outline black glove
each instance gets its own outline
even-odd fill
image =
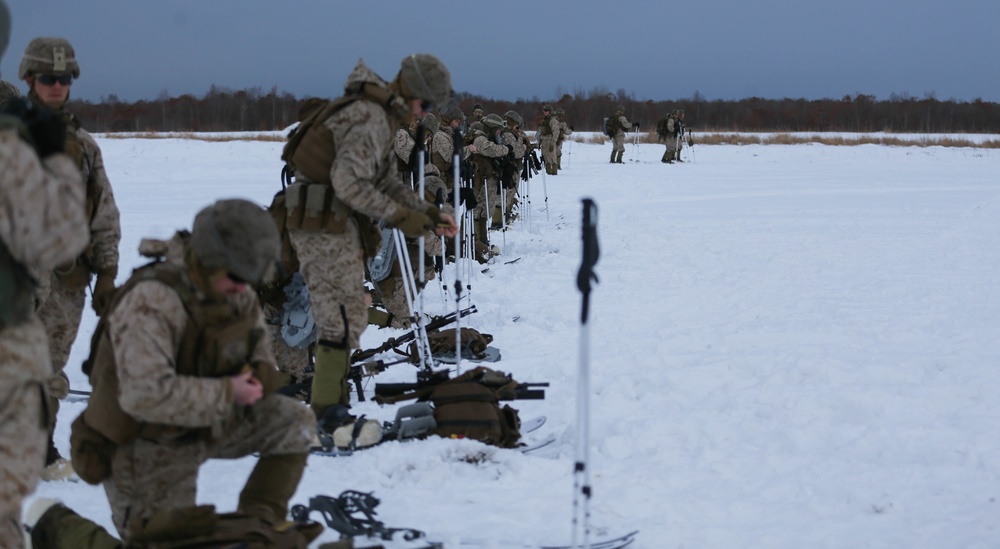
[[[640,126],[640,124],[636,122],[635,124],[634,122],[632,126],[634,130],[638,130]]]
[[[42,108],[23,98],[13,98],[4,109],[5,113],[18,118],[23,122],[39,157],[44,158],[56,153],[64,152],[66,139],[66,124],[60,116],[47,109]]]

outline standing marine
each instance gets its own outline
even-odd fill
[[[73,46],[63,37],[38,37],[28,43],[19,66],[18,76],[30,88],[27,97],[35,104],[53,111],[66,122],[66,152],[73,160],[82,176],[86,197],[84,208],[85,221],[78,229],[89,229],[90,241],[83,253],[47,272],[39,273],[38,314],[48,333],[53,372],[49,385],[53,414],[58,411],[59,401],[68,395],[69,382],[64,370],[79,329],[86,300],[86,290],[92,285],[92,307],[98,315],[102,315],[114,292],[119,260],[119,242],[121,238],[120,215],[105,168],[101,151],[94,139],[66,108],[73,82],[80,76],[80,68]],[[60,455],[50,434],[44,477],[48,479],[62,478],[72,473],[67,461]]]
[[[558,160],[556,146],[561,134],[561,124],[554,114],[550,105],[546,104],[542,106],[542,113],[543,117],[537,132],[539,145],[541,149],[546,171],[550,175],[558,175]]]
[[[625,110],[624,106],[619,105],[613,115],[609,117],[606,123],[606,131],[612,139],[613,146],[610,159],[610,163],[623,163],[623,155],[625,151],[624,138],[625,140],[625,132],[632,126],[625,116]]]
[[[35,281],[31,272],[47,272],[77,257],[89,243],[89,235],[84,210],[85,190],[73,159],[63,153],[67,133],[62,120],[20,102],[22,118],[0,113],[0,547],[22,547],[21,502],[36,486],[43,468],[49,427],[53,414],[48,401],[48,380],[52,373],[46,331],[35,310]],[[10,31],[10,15],[6,4],[0,0],[0,58],[6,49]]]
[[[440,60],[428,54],[415,54],[403,58],[399,72],[391,82],[386,82],[360,61],[346,81],[345,95],[322,107],[291,136],[283,156],[294,174],[294,183],[285,191],[286,227],[310,295],[310,303],[318,331],[311,405],[322,426],[339,427],[340,406],[349,406],[348,378],[351,352],[360,346],[360,337],[368,324],[368,294],[364,287],[365,255],[373,256],[380,247],[380,231],[374,223],[380,220],[414,238],[429,230],[451,237],[458,232],[453,218],[414,193],[400,178],[394,147],[395,132],[437,105],[447,105],[452,93],[449,71]],[[328,409],[331,421],[323,421]]]
[[[476,202],[474,213],[474,230],[477,243],[477,258],[481,263],[498,252],[489,245],[488,231],[495,212],[501,209],[498,189],[501,173],[503,159],[511,153],[512,147],[503,143],[500,133],[505,121],[495,114],[491,114],[484,117],[481,122],[472,124],[468,138],[475,149],[472,159],[475,167],[473,186]],[[482,130],[477,129],[481,123]]]
[[[659,122],[657,126],[657,135],[665,144],[665,150],[660,162],[671,164],[675,161],[681,162],[680,157],[680,152],[682,147],[683,141],[684,126],[683,121],[684,115],[683,110],[675,110],[668,113],[667,117]]]
[[[506,226],[512,218],[512,211],[517,202],[517,193],[521,177],[524,158],[529,149],[529,141],[520,129],[523,124],[523,119],[516,111],[510,110],[505,113],[503,118],[504,126],[501,130],[502,143],[511,147],[511,152],[504,159],[503,168],[500,179],[501,193],[502,219],[494,218],[494,223]]]

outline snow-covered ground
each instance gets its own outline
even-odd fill
[[[560,176],[532,179],[530,220],[495,238],[504,249],[503,261],[472,280],[472,300],[480,310],[468,323],[493,336],[504,357],[496,366],[523,381],[550,382],[546,400],[514,402],[524,418],[544,414],[557,443],[530,456],[466,441],[433,440],[386,444],[348,458],[312,458],[293,502],[350,489],[372,491],[382,499],[379,517],[389,525],[421,528],[437,539],[480,538],[566,543],[570,534],[581,295],[574,284],[581,257],[581,197],[593,197],[599,208],[600,261],[591,306],[592,526],[620,531],[641,529],[635,548],[995,547],[1000,490],[1000,321],[1000,151],[940,147],[696,146],[694,162],[663,166],[660,145],[628,146],[625,165],[608,164],[610,145],[567,144]],[[281,143],[99,138],[123,220],[121,283],[139,260],[136,250],[140,237],[165,237],[190,225],[195,212],[217,198],[243,196],[267,204],[279,185]],[[255,458],[205,464],[199,480],[199,501],[230,511]],[[43,483],[35,495],[55,497],[110,528],[110,513],[102,489],[77,482]],[[95,322],[89,310],[68,368],[75,389],[89,386],[80,370]],[[69,425],[84,404],[70,401],[61,408],[57,444],[67,453]],[[381,420],[393,417],[395,408],[364,403],[355,410]],[[403,364],[380,376],[380,381],[412,381],[414,368]],[[371,329],[363,336],[367,348],[379,344],[390,333]],[[429,309],[444,310],[437,285],[426,293]]]

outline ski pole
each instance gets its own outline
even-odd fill
[[[543,185],[544,205],[545,205],[544,209],[546,213],[546,221],[550,221],[549,214],[547,187],[547,181],[545,173],[543,173]]]
[[[392,233],[395,240],[401,273],[402,283],[405,297],[411,317],[411,323],[414,327],[416,338],[418,355],[420,360],[421,369],[428,372],[433,370],[434,365],[432,353],[427,334],[423,323],[422,314],[416,310],[418,288],[413,273],[413,267],[404,236],[399,229],[393,228]]]
[[[453,131],[453,159],[454,193],[454,216],[460,229],[455,236],[454,248],[455,252],[455,283],[456,327],[455,333],[456,337],[456,372],[461,374],[461,302],[462,294],[461,271],[461,244],[463,236],[462,216],[458,214],[461,203],[460,195],[461,173],[461,153],[463,142],[461,131],[456,127]]]
[[[590,382],[590,369],[589,358],[590,337],[588,323],[591,282],[597,282],[597,277],[593,270],[599,258],[599,250],[596,227],[597,219],[597,208],[593,200],[586,197],[583,201],[583,227],[582,234],[583,246],[582,261],[577,277],[577,285],[582,294],[581,326],[579,355],[580,359],[577,390],[577,433],[574,472],[573,525],[572,546],[589,548],[589,505],[592,494],[590,483],[590,472],[588,468],[590,416],[589,404]],[[582,537],[582,545],[578,545],[577,541]]]
[[[421,123],[417,125],[415,141],[416,139],[418,179],[418,195],[421,200],[425,200],[425,141],[426,127]],[[426,285],[426,278],[425,273],[426,269],[425,258],[425,236],[423,232],[418,239],[418,266],[419,270],[417,279],[419,282],[417,289],[419,293],[419,298],[417,306],[418,323],[424,314],[424,289]]]

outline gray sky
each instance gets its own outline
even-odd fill
[[[454,89],[498,99],[556,99],[562,93],[623,90],[637,99],[665,100],[687,98],[698,92],[707,99],[776,98],[838,98],[863,92],[885,100],[893,93],[921,98],[932,93],[939,99],[1000,101],[1000,1],[994,0],[763,0],[613,1],[577,0],[521,2],[366,0],[9,0],[13,18],[13,33],[0,75],[13,81],[24,46],[35,36],[65,36],[75,46],[83,74],[73,87],[73,97],[94,100],[114,93],[122,100],[155,99],[160,93],[204,95],[212,84],[234,89],[277,87],[298,96],[336,96],[359,56],[387,80],[394,76],[404,55],[421,51],[439,56],[451,69]]]

